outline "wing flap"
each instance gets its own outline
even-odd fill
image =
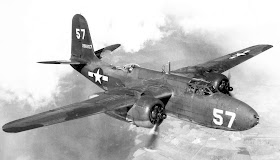
[[[132,106],[135,102],[135,98],[131,96],[127,95],[115,95],[103,93],[97,93],[98,96],[91,99],[76,103],[65,106],[41,113],[31,116],[17,120],[11,122],[6,124],[2,127],[3,131],[8,132],[15,133],[37,128],[54,124],[63,122],[80,118],[92,115],[101,113],[123,107],[127,107]]]

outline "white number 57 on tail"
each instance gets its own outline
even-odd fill
[[[84,39],[85,35],[85,29],[82,29],[76,28],[76,35],[77,39],[81,39],[80,38]],[[82,32],[82,36],[81,34]]]

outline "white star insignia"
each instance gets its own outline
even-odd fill
[[[238,57],[241,56],[246,56],[250,51],[251,50],[247,50],[241,53],[237,53],[231,56],[229,59],[233,59]]]
[[[101,81],[102,75],[99,74],[100,69],[98,69],[96,73],[93,73],[95,78],[95,82],[99,82],[101,85]]]
[[[107,82],[109,78],[107,78],[109,77],[101,74],[100,73],[100,68],[99,68],[96,73],[92,72],[89,71],[88,74],[88,76],[93,77],[95,78],[95,82],[99,82],[101,84],[102,83],[101,79],[102,77],[102,80]]]

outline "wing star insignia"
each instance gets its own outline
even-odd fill
[[[93,71],[94,72],[89,71],[88,74],[89,77],[94,77],[96,83],[97,82],[100,84],[102,84],[103,80],[104,81],[108,82],[109,81],[109,77],[105,75],[103,75],[103,72],[101,68],[98,68]]]
[[[241,53],[237,53],[231,56],[229,59],[233,59],[239,57],[240,56],[244,56],[249,55],[247,54],[251,51],[249,50],[247,50]]]

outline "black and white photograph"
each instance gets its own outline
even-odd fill
[[[0,2],[0,42],[1,52],[0,71],[1,75],[0,82],[0,159],[5,160],[280,160],[280,101],[279,97],[280,85],[280,18],[280,2],[276,0],[211,0],[162,0],[118,0],[80,0],[58,1],[13,0]]]

